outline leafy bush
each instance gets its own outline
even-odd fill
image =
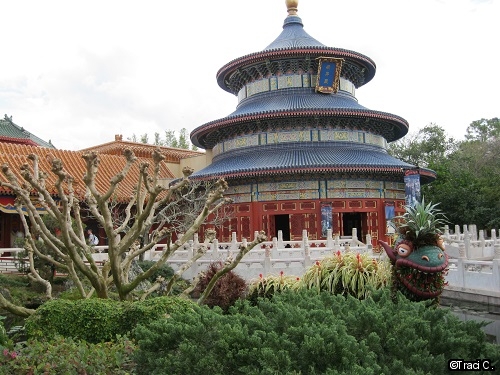
[[[156,281],[158,277],[162,277],[166,280],[170,279],[174,274],[174,270],[169,265],[165,264],[164,264],[156,270],[149,278],[148,280],[152,283]],[[144,272],[150,269],[156,262],[154,261],[139,261],[137,262],[139,266]]]
[[[310,290],[290,291],[275,294],[272,299],[258,299],[258,306],[252,306],[249,301],[239,302],[224,315],[220,309],[209,309],[203,306],[194,308],[191,314],[172,313],[171,319],[158,320],[147,326],[138,326],[135,332],[139,348],[134,356],[139,374],[163,374],[167,368],[169,374],[366,374],[448,374],[446,360],[452,358],[489,358],[495,361],[492,366],[500,366],[499,346],[488,343],[479,323],[469,321],[463,324],[448,309],[430,308],[428,304],[411,302],[399,293],[394,303],[388,287],[363,300]]]
[[[391,276],[391,267],[389,261],[379,261],[367,253],[363,253],[347,252],[343,254],[339,251],[334,255],[317,262],[307,270],[302,278],[301,282],[304,287],[308,289],[324,290],[334,294],[351,295],[357,298],[365,298],[373,290],[387,286],[390,282]]]
[[[112,343],[90,344],[83,341],[77,341],[73,339],[58,336],[49,341],[30,340],[23,346],[19,345],[13,350],[7,350],[0,352],[0,375],[51,374],[107,374],[119,375],[131,374],[136,365],[132,360],[132,354],[136,348],[135,344],[125,337],[118,337],[116,341]]]
[[[143,301],[131,302],[122,302],[97,298],[73,301],[60,299],[47,302],[37,309],[35,313],[26,320],[26,331],[29,337],[41,339],[50,339],[59,335],[65,337],[71,337],[84,340],[93,343],[112,341],[117,335],[125,335],[135,328],[136,324],[147,324],[149,321],[162,318],[173,311],[184,311],[192,306],[192,302],[175,297],[160,297]]]
[[[217,306],[221,308],[225,311],[231,306],[246,293],[247,287],[246,281],[234,272],[233,271],[229,271],[218,280],[205,302],[205,304],[211,307]],[[209,283],[216,273],[224,267],[223,262],[214,262],[216,263],[211,263],[205,272],[203,272],[195,289],[192,294],[198,294],[203,293]]]

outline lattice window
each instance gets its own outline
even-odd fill
[[[306,227],[306,215],[304,214],[294,214],[290,215],[290,228],[291,240],[300,240],[302,237],[302,230],[307,228]]]
[[[252,240],[252,238],[250,236],[251,231],[250,224],[250,218],[248,217],[241,217],[241,233],[242,237],[249,239],[247,240]]]

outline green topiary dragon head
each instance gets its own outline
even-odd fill
[[[424,199],[420,203],[405,207],[405,213],[394,218],[392,223],[396,230],[398,237],[393,248],[383,241],[378,241],[385,250],[393,265],[393,281],[395,290],[399,290],[407,297],[412,300],[438,299],[446,283],[444,279],[448,265],[448,257],[444,250],[444,246],[441,236],[441,228],[446,222],[446,216],[437,208],[437,204],[430,203],[426,205]]]

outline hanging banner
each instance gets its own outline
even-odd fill
[[[385,202],[385,219],[388,221],[392,220],[392,219],[395,215],[395,207],[394,202]]]
[[[416,203],[421,201],[420,178],[420,172],[418,168],[416,169],[406,170],[404,178],[405,186],[405,197],[407,206],[414,206]]]
[[[327,235],[327,231],[328,229],[332,229],[332,209],[331,204],[322,204],[321,209],[321,219],[322,237],[326,237]]]

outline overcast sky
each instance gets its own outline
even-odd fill
[[[285,0],[139,1],[119,1],[15,0],[1,4],[0,116],[12,116],[15,123],[61,149],[77,150],[112,141],[117,133],[125,138],[148,133],[151,141],[155,132],[185,128],[190,132],[204,123],[227,116],[237,105],[236,97],[222,90],[216,82],[216,71],[231,60],[263,49],[279,35],[286,15]],[[327,46],[348,49],[364,54],[375,61],[377,69],[374,79],[355,92],[360,104],[370,109],[388,112],[406,118],[413,133],[432,122],[442,126],[450,136],[461,139],[471,121],[500,116],[500,31],[499,26],[500,0],[299,0],[298,13],[310,35]]]

